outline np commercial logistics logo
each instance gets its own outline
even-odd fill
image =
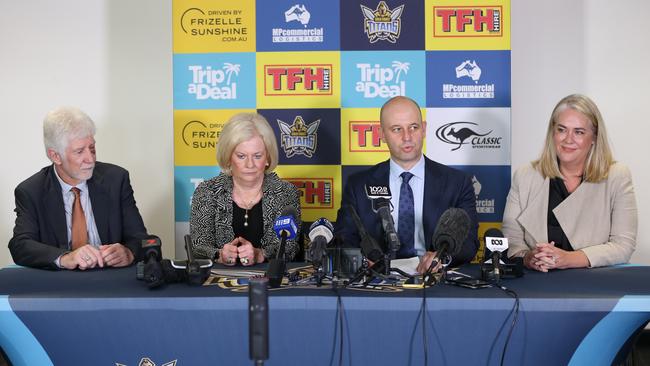
[[[284,13],[285,22],[289,25],[295,25],[291,23],[297,23],[302,26],[287,28],[274,28],[272,31],[272,43],[308,43],[312,42],[321,43],[324,41],[324,31],[323,27],[308,27],[311,18],[311,14],[305,5],[295,4],[286,11]]]
[[[485,166],[468,165],[464,166],[455,166],[453,167],[467,173],[472,177],[472,185],[474,190],[476,202],[476,210],[480,221],[499,222],[502,220],[506,199],[510,185],[510,166]]]
[[[426,55],[427,79],[427,105],[445,107],[510,107],[511,103],[510,51],[428,51]]]

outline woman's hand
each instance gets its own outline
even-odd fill
[[[264,257],[263,252],[260,248],[255,248],[250,242],[245,239],[240,237],[239,239],[238,256],[242,265],[247,266],[253,265],[257,263],[261,263],[264,262]]]
[[[219,263],[226,265],[232,266],[236,264],[236,260],[238,257],[238,249],[240,238],[236,238],[229,243],[226,243],[221,250],[219,258]]]
[[[536,248],[528,252],[524,258],[524,264],[529,268],[544,272],[548,272],[549,269],[583,268],[587,267],[591,264],[583,251],[566,251],[560,248],[555,247],[554,242],[550,243],[537,243]]]

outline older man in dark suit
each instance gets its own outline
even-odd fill
[[[429,267],[436,253],[431,250],[434,230],[440,217],[445,210],[451,207],[464,209],[468,214],[471,221],[469,234],[460,251],[452,260],[453,265],[469,262],[474,256],[478,248],[477,231],[478,227],[474,192],[470,176],[464,173],[433,161],[425,157],[422,152],[424,138],[426,134],[426,122],[422,120],[420,109],[416,102],[409,98],[398,96],[387,101],[381,109],[380,118],[383,137],[389,147],[390,159],[374,166],[365,171],[351,175],[345,185],[341,208],[338,213],[335,232],[343,238],[345,245],[358,245],[360,239],[357,229],[349,215],[347,206],[351,205],[355,207],[366,230],[379,242],[383,242],[383,231],[380,219],[372,210],[371,201],[366,197],[365,185],[376,185],[389,186],[392,194],[391,201],[394,208],[392,214],[401,245],[397,258],[406,258],[418,255],[421,259],[418,271],[423,272]]]
[[[95,142],[95,124],[82,110],[70,107],[54,109],[46,115],[43,126],[46,154],[53,164],[44,168],[23,182],[15,189],[16,219],[13,238],[9,241],[9,249],[16,264],[32,267],[52,269],[88,269],[98,267],[121,267],[130,265],[136,259],[142,239],[147,235],[145,226],[137,208],[127,171],[119,166],[96,161]]]

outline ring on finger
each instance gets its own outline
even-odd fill
[[[229,257],[227,261],[229,264],[233,264],[234,263],[234,259],[231,257]]]
[[[245,265],[247,265],[249,263],[249,259],[246,257],[240,259],[242,264]]]
[[[89,261],[90,259],[90,257],[88,256],[84,256],[81,258],[85,261]]]

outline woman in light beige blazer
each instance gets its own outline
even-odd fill
[[[608,142],[604,123],[596,104],[586,96],[575,94],[563,98],[553,110],[548,127],[544,149],[540,158],[516,171],[507,200],[503,221],[503,233],[509,240],[508,257],[523,257],[525,265],[529,268],[545,272],[551,269],[594,267],[626,263],[635,249],[637,229],[637,208],[631,174],[627,167],[614,161]]]

